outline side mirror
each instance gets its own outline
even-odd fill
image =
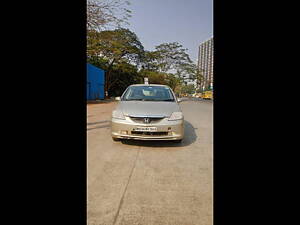
[[[177,98],[178,103],[183,101],[182,100],[181,98]]]
[[[120,101],[122,99],[119,97],[115,97],[116,102],[117,101]]]

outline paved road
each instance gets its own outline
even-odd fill
[[[135,141],[113,142],[110,136],[110,115],[116,104],[115,102],[88,105],[88,124],[87,128],[88,138],[88,225],[212,225],[212,121],[212,102],[207,100],[196,101],[186,100],[180,103],[185,117],[185,138],[181,144],[169,142],[149,142]]]

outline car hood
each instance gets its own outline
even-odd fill
[[[161,116],[170,117],[173,112],[181,112],[181,110],[179,106],[176,102],[161,102],[141,101],[120,101],[116,109],[122,111],[124,115],[131,116],[144,116],[142,115],[151,116]]]

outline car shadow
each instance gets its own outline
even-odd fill
[[[189,122],[185,120],[184,123],[185,134],[183,139],[181,143],[176,143],[173,141],[155,140],[132,140],[128,139],[128,140],[125,139],[121,140],[122,143],[127,145],[131,145],[147,147],[182,147],[190,145],[196,141],[197,140],[197,136],[195,130],[198,128],[194,128],[192,124]]]

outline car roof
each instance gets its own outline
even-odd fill
[[[129,86],[157,86],[168,87],[170,86],[158,84],[134,84]]]

